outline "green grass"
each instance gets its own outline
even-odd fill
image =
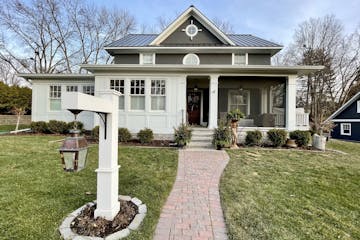
[[[331,141],[327,147],[347,152],[346,155],[333,152],[320,153],[296,151],[261,150],[252,148],[228,151],[231,159],[222,177],[220,186],[221,198],[230,239],[242,240],[253,239],[259,240],[266,239],[360,239],[360,144],[340,141]]]
[[[76,173],[69,173],[63,172],[58,151],[59,143],[48,141],[61,139],[61,136],[1,136],[0,141],[0,239],[61,239],[57,229],[66,215],[86,203],[96,199],[96,172],[98,149],[96,145],[91,145],[88,158],[88,165],[83,171]],[[159,149],[120,147],[119,152],[119,162],[121,166],[119,174],[119,194],[137,197],[143,201],[148,207],[148,213],[139,231],[132,233],[128,239],[151,239],[156,226],[161,209],[170,191],[176,175],[177,161],[177,151],[169,149]],[[91,195],[86,195],[85,192],[91,192]]]
[[[15,130],[16,125],[0,125],[0,132],[7,132]],[[26,125],[20,124],[19,127],[19,129],[30,128],[30,125]]]

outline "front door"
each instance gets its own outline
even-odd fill
[[[188,92],[187,95],[187,107],[188,123],[194,125],[200,125],[200,121],[201,103],[201,92]]]

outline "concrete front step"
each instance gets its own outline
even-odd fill
[[[214,148],[213,145],[207,142],[191,142],[188,146],[188,148],[209,148],[213,149]]]
[[[202,135],[193,135],[191,139],[191,141],[201,141],[212,142],[212,136]]]
[[[192,137],[191,141],[188,146],[188,147],[193,149],[196,148],[209,148],[213,149],[212,142],[213,135],[213,131],[212,129],[202,128],[192,128]]]

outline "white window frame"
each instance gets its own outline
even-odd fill
[[[125,108],[125,95],[124,97],[125,91],[125,79],[111,79],[109,84],[110,89],[114,90],[122,94],[123,95],[119,96],[119,110],[124,110]],[[120,102],[122,98],[123,105],[121,107]],[[112,82],[114,83],[112,87]],[[118,84],[115,83],[118,82]]]
[[[78,85],[66,85],[66,92],[78,92],[79,90]]]
[[[146,109],[146,80],[144,79],[139,78],[137,79],[130,79],[130,87],[129,91],[130,95],[130,110],[133,111],[145,111]],[[134,109],[131,107],[132,97],[137,97],[139,96],[144,97],[144,109]],[[142,86],[139,87],[140,91],[140,93],[134,93],[132,94],[131,92],[133,88],[131,85],[131,83],[134,81],[143,81],[144,83],[143,87],[144,91],[143,92],[145,93],[141,93]],[[136,85],[135,88],[133,89],[136,89]]]
[[[341,123],[340,126],[340,134],[343,135],[347,136],[351,136],[351,123]],[[345,133],[344,129],[345,130],[349,130],[349,133]],[[349,129],[346,129],[347,128]]]
[[[140,64],[143,65],[155,65],[156,55],[155,53],[140,53]],[[144,63],[144,55],[152,55],[152,63]]]
[[[191,53],[186,54],[183,58],[183,62],[182,60],[183,65],[200,65],[200,59],[197,54]],[[195,58],[197,62],[198,63],[192,64],[187,64],[186,62],[188,58],[189,58],[191,57],[195,57]]]
[[[53,85],[50,85],[49,88],[49,96],[48,94],[49,98],[49,111],[54,112],[58,112],[62,110],[60,109],[56,110],[52,110],[51,107],[51,101],[54,100],[59,100],[61,101],[62,90],[62,86],[57,84]],[[52,87],[56,87],[57,89],[56,91],[52,91]]]
[[[95,92],[95,86],[93,85],[83,85],[82,87],[82,91],[85,95],[86,94],[94,96]]]
[[[166,111],[166,96],[167,88],[166,90],[167,83],[165,79],[150,79],[150,88],[151,86],[150,93],[150,98],[151,102],[149,103],[152,103],[152,98],[155,97],[164,97],[164,109],[152,109],[152,104],[149,105],[151,105],[150,107],[151,111],[159,111],[163,112]],[[164,82],[165,86],[163,88],[160,84],[160,88],[157,88],[155,85],[155,88],[153,87],[152,86],[153,81],[157,81]],[[154,89],[160,89],[160,94],[154,93],[151,91]],[[162,93],[162,89],[164,90],[164,93]]]
[[[232,65],[241,66],[248,65],[248,53],[232,53]],[[245,55],[245,64],[235,64],[235,55]]]
[[[357,103],[357,113],[360,113],[360,100],[358,100]]]
[[[245,116],[251,115],[250,114],[250,90],[242,90],[240,91],[246,92],[247,92],[247,112],[243,114],[247,114]],[[228,93],[228,111],[230,111],[231,99],[231,93],[238,93],[239,91],[240,90],[229,90]]]

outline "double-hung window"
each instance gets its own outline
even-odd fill
[[[246,54],[235,53],[234,55],[233,53],[233,65],[246,65]]]
[[[246,116],[250,114],[250,92],[247,90],[231,90],[229,91],[228,100],[228,109],[229,111],[237,109],[239,110],[246,115]]]
[[[110,80],[110,89],[112,89],[121,93],[123,95],[119,96],[119,109],[123,110],[124,108],[124,80],[120,79],[116,79],[114,80]]]
[[[131,80],[130,85],[130,109],[133,110],[145,110],[145,80]]]
[[[83,86],[83,93],[90,95],[94,95],[94,86],[90,85],[86,85],[88,86]]]
[[[69,92],[78,92],[78,86],[76,85],[69,85],[71,86],[66,86],[66,91]]]
[[[166,84],[165,80],[151,80],[151,110],[165,110],[166,96]]]
[[[50,106],[50,111],[60,111],[61,109],[61,85],[51,85],[49,90]]]
[[[351,123],[341,123],[340,127],[341,129],[340,128],[341,132],[341,135],[344,135],[351,136]]]
[[[151,64],[155,64],[155,54],[153,53],[142,53],[140,56],[140,63],[143,64],[147,65]]]

